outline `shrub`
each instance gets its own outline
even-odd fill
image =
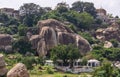
[[[48,74],[53,74],[55,72],[50,68],[48,67],[46,70]]]

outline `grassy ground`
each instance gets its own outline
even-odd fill
[[[62,73],[57,73],[53,74],[49,74],[37,75],[32,75],[29,77],[91,77],[91,75],[87,74],[74,74]]]
[[[30,77],[90,77],[90,75],[88,74],[76,74],[66,73],[60,72],[55,69],[53,68],[55,67],[49,66],[42,66],[39,64],[36,65],[31,68],[33,69],[29,69]],[[24,57],[20,54],[16,53],[17,54],[4,54],[4,56],[5,60],[8,65],[7,66],[8,70],[10,70],[16,63],[23,62],[28,62],[27,60],[21,59]],[[34,63],[34,61],[32,61],[31,60],[35,60],[33,59],[34,58],[30,59],[30,63],[31,62],[30,64],[32,65],[32,62]],[[29,57],[25,58],[29,60]],[[29,63],[27,63],[26,67],[28,64]],[[36,57],[35,59],[36,60]]]

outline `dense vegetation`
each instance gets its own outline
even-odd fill
[[[36,4],[32,3],[27,3],[21,6],[19,10],[21,12],[20,14],[20,18],[18,19],[16,19],[12,17],[10,17],[5,14],[0,14],[0,33],[4,34],[8,34],[13,35],[13,36],[15,40],[12,45],[13,45],[14,53],[11,54],[3,53],[5,55],[5,59],[8,64],[8,68],[19,62],[21,62],[25,64],[32,74],[41,74],[42,71],[39,70],[40,68],[46,70],[45,74],[51,73],[53,74],[54,73],[53,68],[49,67],[44,67],[42,68],[42,65],[44,65],[44,62],[46,58],[35,56],[37,55],[35,50],[31,49],[32,46],[26,37],[27,34],[26,34],[29,29],[31,29],[33,30],[33,34],[37,32],[36,27],[37,29],[37,23],[39,20],[43,20],[51,18],[58,20],[64,23],[67,27],[71,28],[74,32],[80,35],[86,39],[87,39],[90,44],[93,48],[93,50],[85,55],[81,55],[77,48],[73,45],[59,45],[50,50],[50,53],[48,57],[47,55],[47,59],[52,59],[55,63],[57,59],[59,59],[63,60],[64,64],[65,65],[69,63],[66,61],[70,60],[71,67],[74,65],[72,65],[75,59],[81,58],[86,60],[95,58],[96,59],[100,60],[103,63],[104,63],[104,61],[109,61],[111,62],[116,61],[120,61],[120,54],[119,41],[115,39],[110,39],[110,41],[113,45],[113,47],[111,48],[104,48],[103,43],[104,45],[104,42],[95,38],[94,35],[95,30],[101,27],[105,27],[108,26],[108,23],[103,23],[102,20],[96,18],[96,8],[95,8],[93,3],[77,1],[78,2],[74,2],[71,7],[68,4],[64,3],[58,3],[55,8],[56,9],[52,9],[49,7],[42,7]],[[102,64],[102,66],[98,68],[97,68],[95,72],[93,73],[93,77],[120,77],[120,70],[115,68],[111,67],[111,64],[107,63],[109,64]],[[66,77],[68,76],[63,76]]]

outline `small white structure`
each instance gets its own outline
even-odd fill
[[[91,59],[89,60],[88,61],[87,66],[91,67],[95,67],[100,66],[100,61],[99,61],[95,59]]]
[[[52,66],[54,65],[52,60],[46,60],[45,63],[45,65]]]

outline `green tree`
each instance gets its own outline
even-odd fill
[[[32,3],[25,3],[25,4],[21,6],[19,10],[20,10],[20,15],[23,16],[34,14],[39,14],[40,12],[40,14],[44,12],[42,8],[42,7],[39,6],[39,5]]]
[[[43,8],[36,4],[32,3],[28,3],[24,4],[24,5],[20,7],[19,12],[20,10],[20,19],[21,23],[31,27],[32,26],[37,23],[38,19],[39,20],[41,16],[42,15],[46,12],[45,11]]]
[[[51,59],[55,60],[53,61],[55,62],[57,62],[55,61],[59,59],[63,61],[64,65],[67,65],[68,63],[68,59],[70,62],[71,69],[73,66],[73,62],[80,57],[81,57],[81,55],[78,49],[73,45],[69,44],[70,45],[59,45],[55,47],[52,49],[51,50]]]
[[[69,8],[70,9],[68,4],[67,4],[64,2],[60,3],[58,3],[56,7],[56,10],[60,13],[68,12]]]
[[[29,26],[27,27],[32,27],[34,22],[34,16],[32,15],[28,15],[24,17],[26,18],[23,19],[23,24]]]
[[[9,17],[5,14],[0,14],[0,21],[1,23],[5,23],[5,22],[9,21]]]
[[[77,1],[72,4],[72,8],[71,9],[81,13],[84,12],[86,12],[90,14],[94,17],[96,17],[96,8],[95,8],[93,3],[87,2]]]
[[[84,12],[80,14],[79,17],[80,18],[79,21],[80,24],[78,26],[79,28],[88,29],[92,28],[92,24],[94,23],[94,18],[89,14],[85,12]]]
[[[27,31],[27,27],[21,24],[21,25],[18,26],[18,34],[21,36],[25,36]]]
[[[25,39],[25,37],[20,37],[22,38],[18,38],[13,44],[13,49],[19,52],[20,53],[25,55],[27,53],[25,52],[29,52],[33,53],[32,49],[31,48],[32,46],[30,42]]]
[[[46,19],[51,18],[56,19],[60,21],[64,21],[62,22],[67,21],[73,24],[78,28],[81,29],[86,29],[84,30],[91,29],[93,26],[94,20],[93,15],[92,17],[89,13],[83,12],[84,13],[79,13],[75,11],[71,10],[64,12],[60,13],[56,10],[52,10],[54,11],[51,11],[42,16],[42,19]]]
[[[112,76],[113,74],[113,67],[112,67],[110,62],[106,62],[102,64],[102,66],[95,70],[94,74],[93,72],[93,77],[114,77]]]

